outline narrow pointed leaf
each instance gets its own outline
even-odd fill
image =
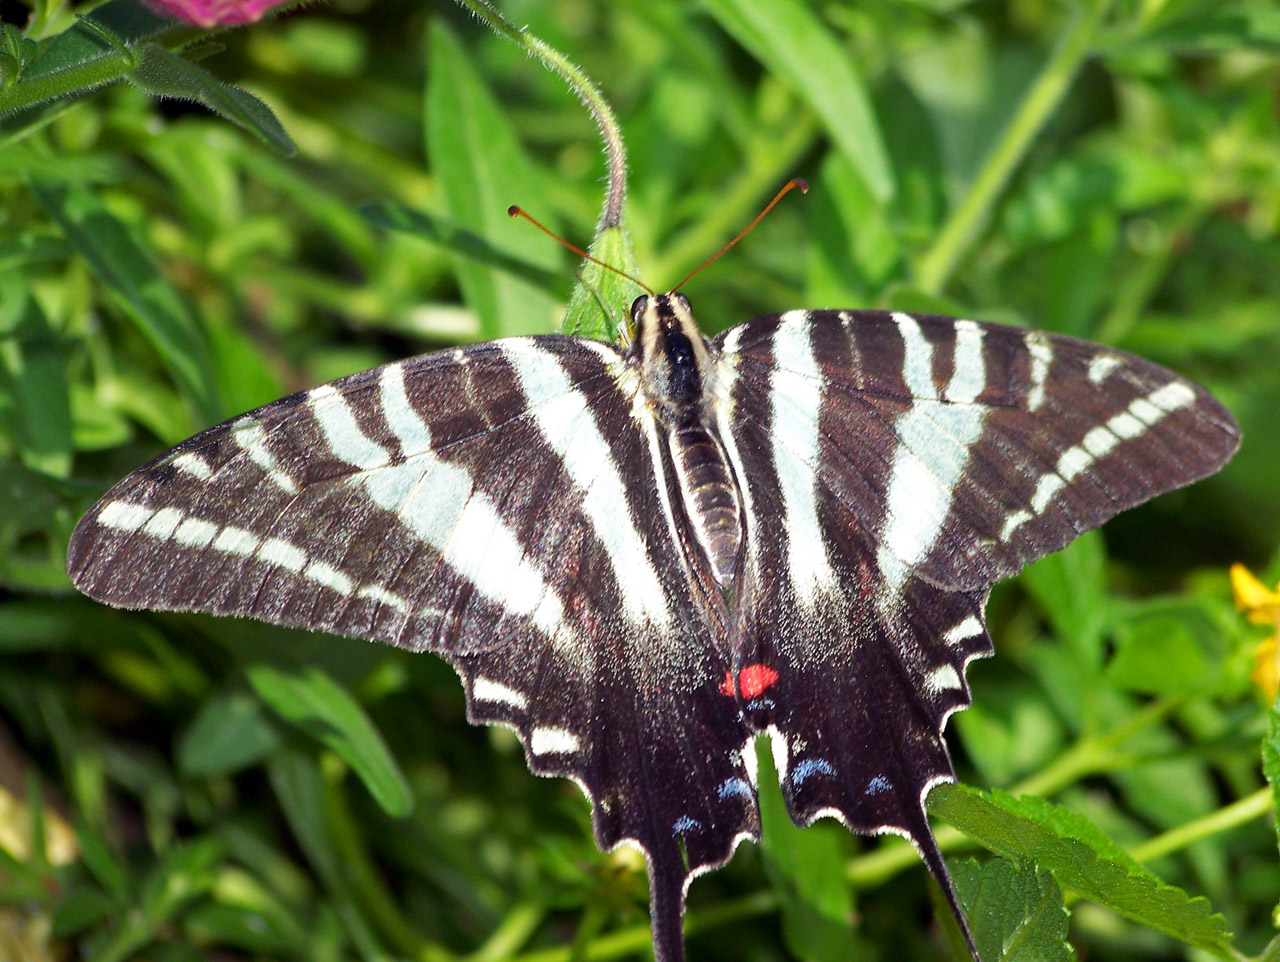
[[[449,28],[439,21],[433,26],[429,43],[426,106],[427,151],[431,167],[441,181],[451,221],[512,258],[554,271],[561,261],[556,245],[525,222],[513,220],[506,212],[512,203],[532,208],[544,197],[508,119],[472,66],[461,44]],[[557,304],[542,287],[508,273],[499,273],[463,254],[458,258],[457,272],[467,305],[480,317],[482,334],[487,338],[514,334],[547,333],[554,325]],[[550,210],[538,209],[531,211],[541,219],[549,218]]]
[[[894,179],[883,137],[864,83],[851,58],[807,5],[798,0],[704,0],[704,5],[731,35],[810,104],[839,148],[845,153],[878,201],[885,202],[896,192]]]
[[[194,101],[202,104],[226,119],[249,131],[284,155],[293,156],[297,148],[270,108],[261,100],[245,90],[221,82],[207,70],[154,43],[146,43],[139,48],[137,66],[129,75],[129,80],[142,89],[155,96]]]
[[[67,187],[33,183],[32,192],[63,233],[69,245],[84,259],[97,278],[113,293],[124,310],[159,353],[177,381],[196,402],[204,418],[212,421],[220,412],[208,364],[208,350],[187,304],[161,273],[149,251],[128,227],[111,214],[91,191],[83,187]]]
[[[382,808],[394,817],[402,817],[412,809],[412,798],[407,783],[381,737],[359,705],[324,673],[313,668],[298,674],[288,674],[260,664],[249,671],[249,680],[260,697],[280,716],[319,740],[346,761],[361,779]]]

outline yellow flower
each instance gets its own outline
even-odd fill
[[[1276,632],[1259,644],[1255,650],[1255,665],[1250,677],[1260,688],[1270,701],[1274,702],[1280,689],[1280,586],[1275,590],[1269,589],[1241,564],[1234,564],[1230,570],[1230,578],[1237,607],[1244,612],[1252,624],[1276,625]]]

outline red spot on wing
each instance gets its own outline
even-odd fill
[[[749,700],[758,696],[774,684],[779,678],[778,672],[767,665],[757,664],[744,667],[739,673],[738,682],[742,697]],[[727,672],[725,678],[718,687],[719,692],[727,697],[734,696],[734,684],[731,672]]]
[[[778,672],[763,664],[745,666],[739,673],[739,684],[742,696],[746,699],[755,698],[775,683],[779,677]]]

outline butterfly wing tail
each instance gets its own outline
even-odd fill
[[[951,877],[922,806],[905,820],[910,823],[900,826],[902,832],[913,844],[930,873],[941,890],[952,912],[974,962],[982,962],[966,916],[962,908]]]

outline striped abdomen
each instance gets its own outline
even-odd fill
[[[741,510],[737,488],[724,451],[717,439],[697,419],[690,417],[669,430],[669,442],[686,509],[699,544],[710,565],[717,583],[727,591],[731,586],[736,572],[739,550],[742,541]]]

